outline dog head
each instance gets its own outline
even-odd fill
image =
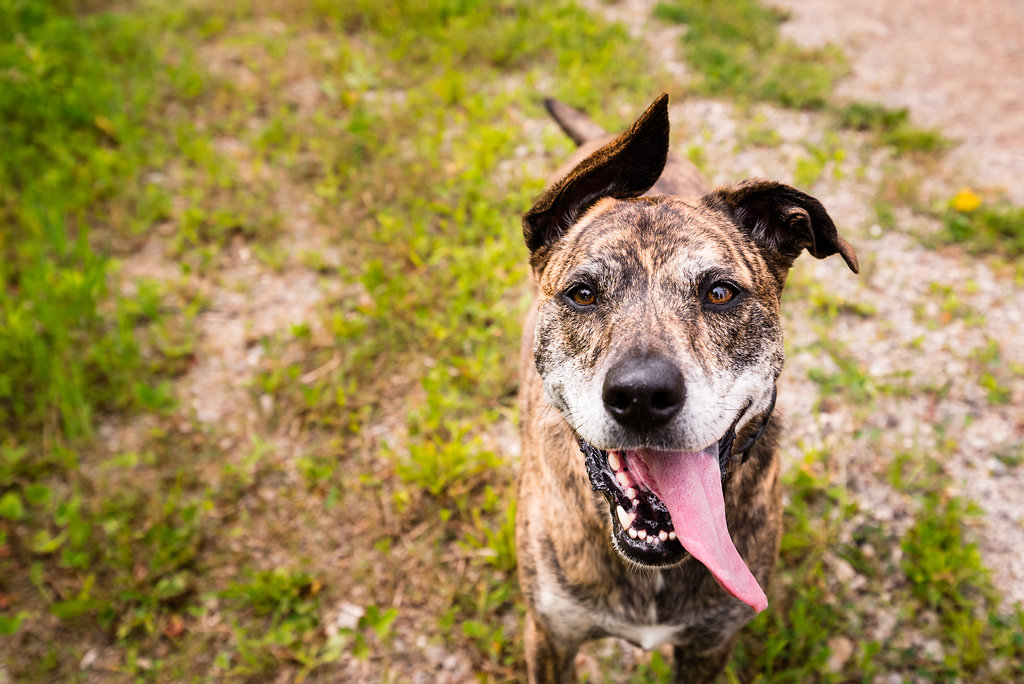
[[[613,538],[622,554],[635,562],[658,565],[678,562],[691,548],[683,548],[668,513],[682,505],[667,488],[708,475],[679,474],[677,464],[729,451],[725,441],[770,411],[784,356],[779,303],[790,266],[804,249],[819,259],[838,253],[855,273],[858,269],[856,257],[819,201],[788,185],[755,178],[692,199],[672,196],[641,197],[659,178],[667,158],[669,135],[667,96],[663,95],[622,135],[577,165],[570,173],[547,189],[524,217],[524,235],[539,290],[534,356],[548,401],[559,410],[585,446],[605,455],[606,464],[588,463],[591,477],[610,479]]]

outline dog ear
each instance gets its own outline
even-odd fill
[[[547,189],[523,218],[523,235],[531,256],[531,264],[537,273],[544,268],[551,247],[596,201],[604,197],[623,198],[637,197],[651,188],[661,175],[667,156],[669,142],[668,95],[663,93],[627,131],[583,160],[564,178]]]
[[[851,245],[839,235],[831,218],[818,200],[788,185],[768,180],[755,178],[746,180],[738,184],[718,189],[703,198],[703,204],[712,209],[725,210],[753,240],[771,253],[779,255],[784,266],[788,268],[804,248],[819,260],[839,252],[853,273],[859,273],[858,260]]]

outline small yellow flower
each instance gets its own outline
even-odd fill
[[[969,213],[979,208],[982,202],[981,198],[969,188],[964,187],[955,195],[951,201],[951,205],[954,210],[964,213]]]

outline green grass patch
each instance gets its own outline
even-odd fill
[[[846,150],[841,147],[834,134],[829,134],[820,145],[805,142],[805,147],[808,152],[807,156],[797,159],[796,165],[793,175],[794,181],[797,185],[805,187],[811,186],[819,180],[829,167],[832,171],[831,175],[837,179],[842,177],[842,170],[841,166],[846,157]]]
[[[943,151],[951,146],[951,142],[935,129],[922,129],[914,127],[909,121],[909,110],[905,108],[892,109],[876,103],[852,103],[839,110],[837,114],[840,127],[855,130],[868,131],[877,135],[880,142],[893,148],[898,154],[911,153],[920,153],[929,154]]]
[[[852,356],[839,342],[828,340],[823,333],[821,340],[812,344],[813,348],[827,353],[835,366],[831,368],[810,368],[806,376],[820,387],[817,409],[827,408],[838,398],[843,398],[863,410],[869,410],[873,401],[882,396],[895,395],[909,391],[905,386],[906,374],[898,373],[882,378],[874,377],[868,370],[863,362]]]
[[[1016,258],[1024,253],[1024,208],[1015,206],[1008,203],[982,203],[979,207],[966,211],[950,206],[942,216],[943,231],[941,236],[944,241],[963,245],[975,253],[1001,253]]]
[[[840,591],[825,564],[825,557],[839,546],[839,529],[844,520],[855,512],[843,489],[834,485],[826,467],[829,456],[812,452],[808,454],[804,464],[788,475],[786,484],[794,501],[786,509],[779,572],[776,582],[782,602],[755,619],[744,633],[731,666],[734,673],[756,673],[766,681],[784,681],[795,682],[825,676],[829,650],[826,638],[850,631],[853,618],[835,599],[835,592]]]
[[[104,213],[102,207],[117,198],[118,208],[132,214],[132,226],[146,226],[163,214],[161,195],[156,187],[139,179],[146,164],[159,155],[159,145],[147,138],[147,109],[159,97],[158,61],[138,21],[104,12],[79,18],[59,3],[34,3],[6,0],[0,4],[0,117],[4,122],[4,148],[0,160],[0,329],[0,427],[15,439],[33,442],[36,435],[58,442],[91,434],[94,412],[132,407],[134,382],[144,369],[134,327],[145,321],[110,289],[111,261],[98,250],[90,224]]]
[[[0,164],[0,430],[0,610],[0,626],[6,638],[4,671],[19,679],[52,676],[85,654],[89,634],[124,647],[126,673],[142,643],[152,643],[195,602],[198,552],[204,542],[207,520],[195,480],[165,456],[167,443],[155,452],[123,453],[98,469],[96,433],[102,419],[148,412],[159,418],[172,414],[178,402],[167,377],[182,372],[190,354],[189,329],[199,298],[144,278],[123,289],[112,250],[131,250],[155,225],[170,218],[170,195],[152,172],[167,162],[170,146],[157,112],[168,99],[187,99],[187,48],[176,53],[181,62],[171,64],[159,50],[160,16],[134,12],[80,11],[71,2],[0,1],[0,114],[4,121],[4,146]],[[55,638],[36,636],[57,618],[65,647],[54,649]],[[155,421],[141,441],[156,448],[166,435]]]
[[[227,676],[238,677],[260,676],[277,671],[283,661],[299,664],[301,678],[323,663],[337,660],[342,649],[350,646],[361,653],[367,648],[361,628],[372,622],[379,632],[386,634],[395,615],[391,610],[383,622],[373,606],[373,618],[364,615],[356,629],[347,629],[344,635],[339,632],[330,638],[325,637],[322,627],[322,612],[319,595],[322,584],[306,572],[277,569],[252,574],[244,581],[233,583],[220,594],[230,605],[241,613],[249,611],[264,618],[255,628],[236,622],[233,626],[233,648],[222,651],[216,664]]]
[[[922,498],[913,525],[901,540],[848,499],[837,454],[807,452],[803,464],[784,477],[791,500],[785,511],[784,533],[772,607],[754,620],[742,634],[729,674],[733,681],[841,682],[894,674],[934,681],[966,676],[969,681],[998,681],[1016,679],[1024,670],[1024,639],[1020,638],[1023,615],[1020,608],[1004,613],[966,526],[978,512],[960,499],[943,494],[947,481],[931,454],[903,453],[890,475]],[[901,625],[882,642],[870,635],[878,593],[886,593],[886,609],[898,612]],[[842,642],[845,646],[842,659],[835,659]],[[914,647],[932,641],[938,648]],[[846,568],[840,578],[837,563]]]
[[[847,65],[842,53],[832,46],[816,49],[803,48],[779,36],[778,26],[786,17],[785,13],[751,0],[724,3],[707,0],[676,0],[661,3],[656,7],[655,16],[671,22],[686,24],[687,29],[682,39],[687,60],[699,75],[695,88],[699,93],[718,96],[722,95],[777,103],[783,106],[804,109],[823,109],[828,103],[835,81],[847,71]]]
[[[147,343],[166,315],[161,289],[139,282],[136,298],[121,295],[116,263],[105,246],[118,234],[127,241],[167,217],[167,195],[147,178],[147,171],[165,159],[166,145],[152,133],[152,109],[175,91],[175,69],[163,69],[150,37],[155,25],[134,15],[99,12],[77,14],[69,3],[0,1],[0,116],[4,121],[4,146],[0,161],[0,455],[0,592],[14,610],[3,609],[4,631],[14,638],[54,617],[66,626],[125,640],[156,633],[193,591],[193,562],[202,539],[202,511],[173,475],[153,482],[161,491],[159,498],[149,498],[129,483],[110,488],[104,474],[86,474],[100,417],[149,411],[166,414],[177,401],[165,381],[166,357]],[[11,645],[33,664],[31,679],[83,654],[76,649],[32,649],[31,655]],[[21,662],[5,670],[22,677]]]
[[[1024,673],[1024,641],[1021,637],[1024,615],[1019,606],[1013,615],[1004,615],[999,612],[999,595],[991,584],[976,544],[967,537],[964,524],[979,514],[977,509],[959,499],[932,492],[925,496],[917,521],[902,542],[903,557],[900,565],[908,580],[910,592],[921,611],[927,611],[939,617],[933,634],[941,640],[943,657],[929,667],[933,677],[941,679],[971,675],[984,679],[1015,678]]]

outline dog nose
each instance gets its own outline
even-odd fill
[[[685,387],[682,375],[674,365],[662,357],[627,357],[617,362],[609,371],[604,382],[602,396],[606,409],[618,423],[630,428],[644,430],[658,427],[666,423],[678,412],[685,398]]]

